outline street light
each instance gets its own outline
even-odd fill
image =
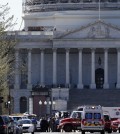
[[[8,101],[8,105],[9,115],[11,114],[11,110],[10,103],[12,102]]]
[[[42,115],[42,101],[40,99],[39,103],[40,107],[40,115]]]
[[[44,101],[44,105],[47,105],[47,101]]]
[[[56,102],[54,100],[53,103],[53,107],[55,111],[55,106]]]
[[[47,101],[42,102],[40,99],[39,103],[40,107],[40,112],[41,116],[43,112],[42,111],[42,105],[45,105],[45,110],[46,112],[46,107],[48,103],[47,102]]]

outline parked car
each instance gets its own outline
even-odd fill
[[[8,134],[8,126],[9,128],[8,122],[3,119],[3,116],[0,115],[0,132],[4,134]]]
[[[31,120],[29,119],[20,119],[22,120],[18,120],[18,124],[21,125],[22,125],[22,132],[25,133],[30,133],[34,134],[35,128],[35,127]]]
[[[111,121],[111,125],[112,129],[113,132],[117,132],[118,129],[120,133],[120,119],[116,119],[116,120]]]
[[[12,128],[10,132],[8,133],[13,134],[22,134],[22,125],[19,125],[17,121],[12,120],[10,123],[10,127]]]
[[[13,119],[15,121],[17,121],[21,119],[27,119],[27,117],[26,116],[14,115],[10,115],[9,117]]]

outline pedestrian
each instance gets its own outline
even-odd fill
[[[60,130],[58,128],[59,123],[60,119],[59,117],[56,117],[55,122],[56,127],[55,125],[56,128],[56,132],[60,132]]]
[[[47,118],[46,120],[43,116],[40,122],[41,133],[42,132],[48,132],[48,125],[49,127],[48,123]]]

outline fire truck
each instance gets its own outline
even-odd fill
[[[69,118],[65,118],[60,120],[60,122],[58,126],[58,129],[61,130],[61,129],[65,131],[66,132],[71,132],[77,130],[81,130],[81,121],[82,111],[73,111],[70,116]]]

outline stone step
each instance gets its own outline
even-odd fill
[[[81,89],[83,90],[77,89],[70,89],[69,94],[68,109],[68,110],[72,110],[77,108],[78,106],[83,105],[95,105],[108,106],[106,107],[116,106],[114,107],[120,106],[120,98],[119,100],[120,94],[120,90],[118,89],[98,89],[100,90],[93,89],[95,90],[91,89]]]

